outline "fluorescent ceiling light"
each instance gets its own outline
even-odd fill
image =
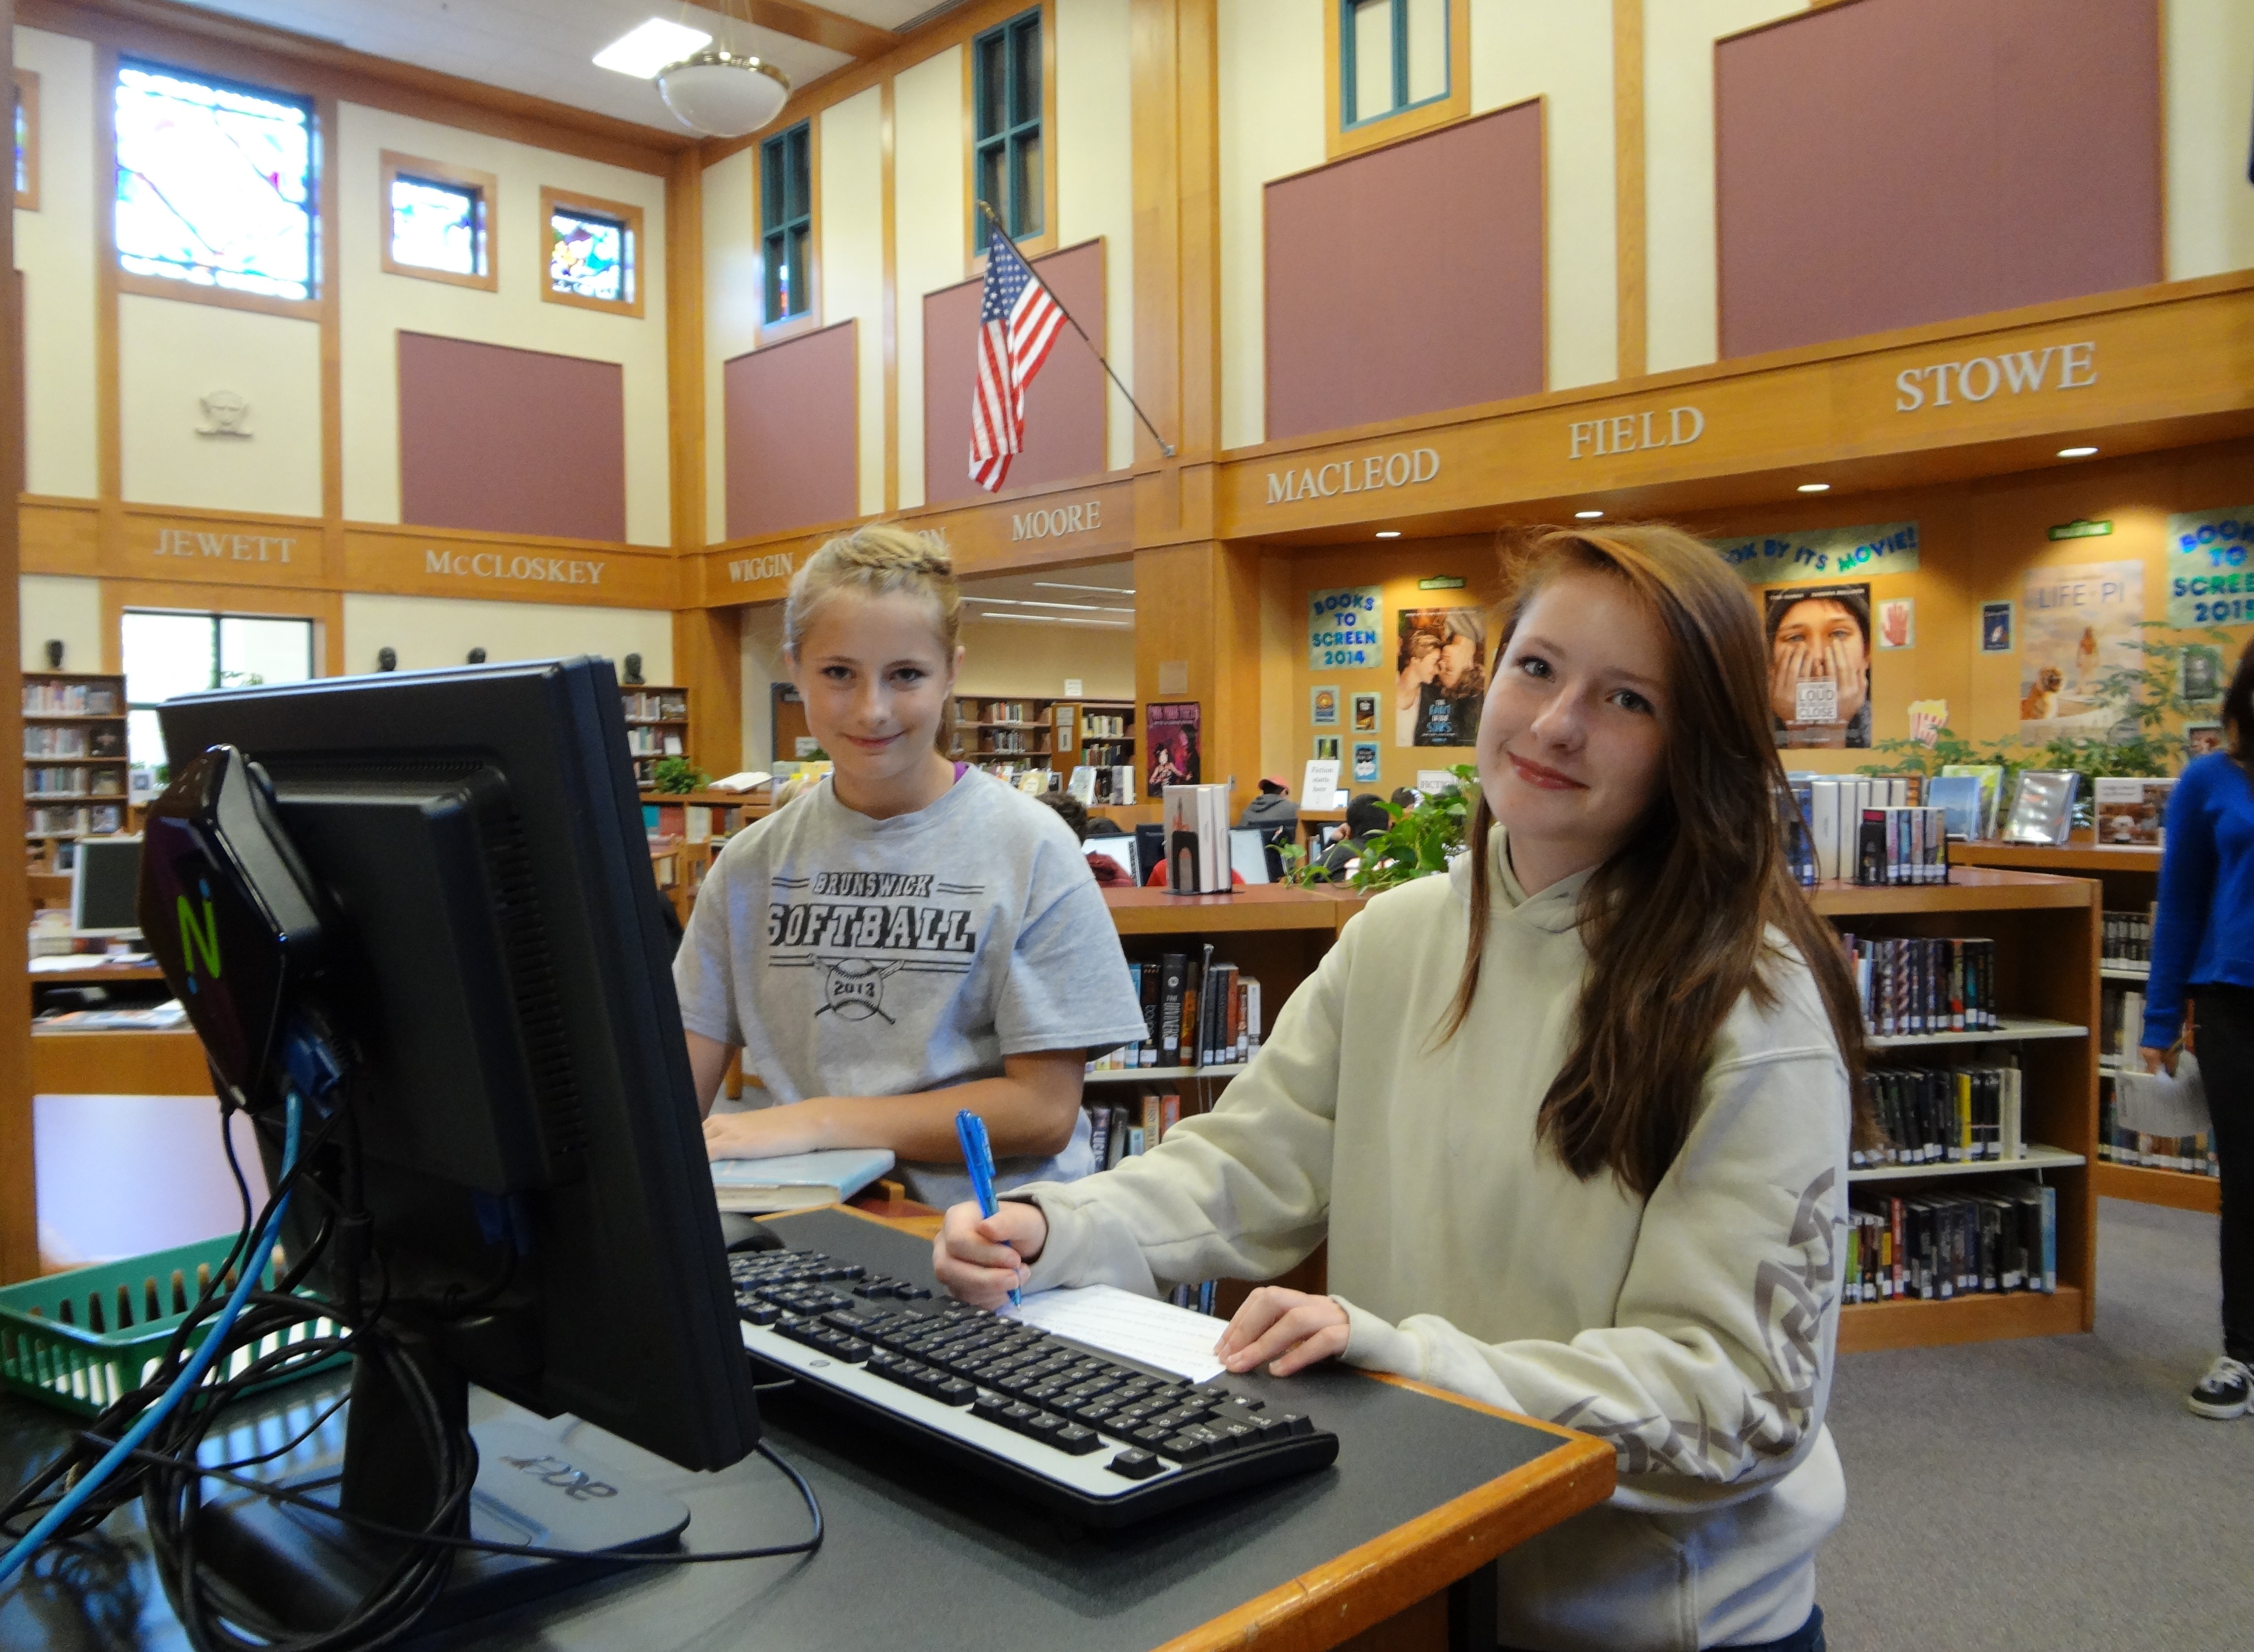
[[[1803,494],[1817,494],[1830,490],[1830,484],[1819,482],[1799,485],[1797,491]]]
[[[647,80],[660,69],[681,60],[710,43],[712,38],[709,33],[659,18],[651,18],[595,55],[594,65]]]
[[[2082,445],[2060,449],[2057,456],[2062,458],[2080,458],[2096,455],[2099,450],[2095,446]]]
[[[1012,606],[1061,610],[1075,612],[1133,614],[1134,608],[1093,605],[1053,602],[1036,599],[1019,599],[966,597],[962,599],[970,602],[1008,604]]]
[[[1135,589],[1131,587],[1123,588],[1037,580],[1032,582],[1035,588],[1058,589],[1096,592],[1116,595],[1135,595]]]
[[[1376,530],[1375,536],[1381,539],[1389,539],[1401,537],[1401,530]]]
[[[984,616],[987,620],[1000,620],[1119,629],[1133,629],[1131,626],[1121,621],[1112,620],[1087,620],[1060,615],[1001,612]],[[1103,612],[1128,612],[1116,610],[1106,610]]]
[[[1603,517],[1605,512],[1596,509],[1589,509],[1575,512],[1576,520],[1595,520]]]

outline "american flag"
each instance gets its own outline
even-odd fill
[[[1064,319],[1064,313],[998,225],[990,232],[980,322],[976,380],[971,412],[970,479],[990,493],[1002,486],[1012,457],[1023,450],[1026,392],[1046,359]]]

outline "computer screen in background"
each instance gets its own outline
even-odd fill
[[[1247,886],[1266,884],[1270,881],[1264,840],[1260,830],[1253,828],[1236,828],[1229,831],[1231,869]]]
[[[136,836],[82,837],[76,845],[72,874],[72,928],[85,935],[136,937],[141,934],[137,914],[142,838]]]
[[[1101,855],[1118,864],[1124,872],[1130,884],[1138,884],[1137,845],[1135,838],[1125,834],[1091,836],[1083,842],[1083,848],[1089,855]]]

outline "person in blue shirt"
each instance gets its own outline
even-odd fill
[[[2194,1045],[2211,1115],[2212,1140],[2220,1178],[2223,1352],[2187,1398],[2193,1413],[2219,1421],[2242,1417],[2254,1405],[2254,642],[2240,659],[2222,706],[2226,747],[2189,763],[2170,798],[2141,1048],[2147,1071],[2173,1070],[2171,1051],[2186,1027],[2186,996],[2195,1001]]]

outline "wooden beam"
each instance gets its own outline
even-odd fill
[[[117,52],[182,60],[186,66],[355,102],[660,176],[667,174],[672,154],[698,149],[692,135],[649,126],[428,69],[169,0],[17,0],[18,22],[87,39]]]
[[[742,0],[742,18],[754,25],[864,60],[879,56],[900,45],[902,38],[898,33],[802,0]],[[718,0],[718,9],[729,17],[738,15],[732,0]]]
[[[0,957],[0,1000],[14,1007],[0,1019],[0,1283],[32,1278],[39,1271],[26,957],[10,946]],[[13,168],[0,186],[8,210],[0,211],[0,271],[8,271],[5,316],[0,318],[0,486],[12,498],[23,488],[22,277],[13,273]],[[0,697],[0,795],[21,796],[23,782],[19,605],[0,602],[0,651],[18,684]],[[16,934],[29,929],[31,898],[27,878],[0,878],[0,933]],[[16,512],[0,514],[0,582],[12,593],[18,582],[19,552]],[[13,0],[0,0],[0,83],[12,80]]]
[[[1613,39],[1616,251],[1617,359],[1616,378],[1638,378],[1647,372],[1647,234],[1644,60],[1644,0],[1613,0]]]
[[[667,183],[665,224],[670,521],[672,549],[678,556],[699,550],[706,543],[706,443],[702,164],[695,150],[685,150],[676,156]]]

